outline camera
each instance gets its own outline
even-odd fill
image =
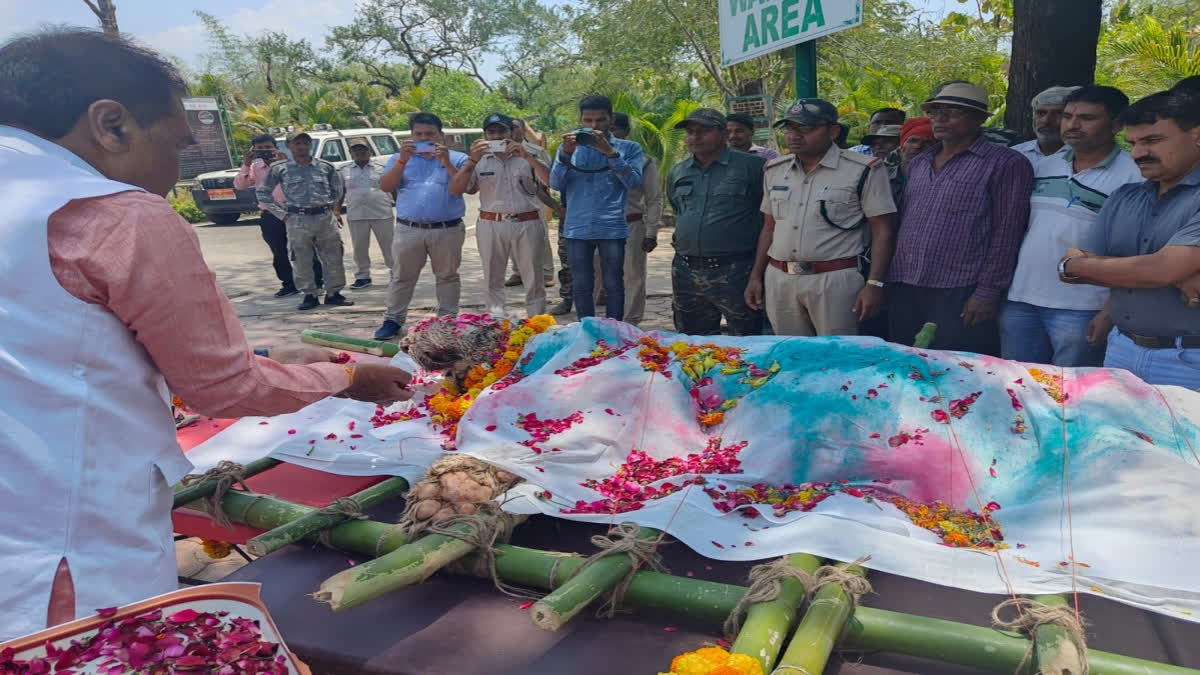
[[[434,154],[436,150],[436,144],[432,141],[418,141],[414,143],[417,154]]]
[[[276,152],[275,150],[260,150],[258,153],[259,157],[265,162],[269,164],[273,162],[275,158]]]
[[[576,138],[576,144],[584,146],[590,146],[595,144],[595,138],[592,134],[593,128],[582,128],[575,131],[574,134]]]

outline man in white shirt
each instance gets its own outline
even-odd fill
[[[392,249],[395,224],[393,216],[394,204],[390,195],[380,190],[379,183],[383,173],[382,165],[371,160],[371,149],[365,139],[352,139],[350,149],[353,163],[339,169],[345,186],[344,204],[339,204],[336,211],[339,215],[345,214],[348,219],[356,268],[355,280],[350,289],[362,289],[371,285],[369,246],[373,232],[389,271],[393,269]]]
[[[1042,91],[1032,99],[1033,117],[1033,125],[1036,138],[1010,147],[1014,150],[1020,152],[1027,157],[1036,169],[1041,158],[1064,152],[1067,148],[1061,135],[1060,126],[1067,96],[1081,87],[1073,87],[1055,86]]]
[[[1062,283],[1056,266],[1064,249],[1103,250],[1104,233],[1096,226],[1098,214],[1110,194],[1124,184],[1142,181],[1141,172],[1132,158],[1117,146],[1115,138],[1121,127],[1118,117],[1128,106],[1128,98],[1116,88],[1097,86],[1080,87],[1065,98],[1061,128],[1067,149],[1038,161],[1029,223],[1000,323],[1004,359],[1071,367],[1100,366],[1104,356],[1104,334],[1091,325],[1108,303],[1109,290],[1098,286]]]

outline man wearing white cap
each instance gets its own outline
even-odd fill
[[[1041,158],[1063,152],[1067,149],[1062,138],[1060,129],[1063,110],[1065,109],[1067,96],[1081,87],[1053,86],[1039,93],[1032,99],[1033,117],[1033,126],[1036,138],[1032,140],[1012,146],[1012,149],[1025,155],[1035,167]]]
[[[1020,244],[1028,223],[1034,174],[1030,163],[1019,153],[988,141],[981,134],[982,125],[990,114],[988,93],[981,88],[967,83],[947,83],[920,106],[930,120],[936,143],[909,162],[895,250],[887,284],[890,333],[895,342],[910,343],[926,321],[938,324],[932,348],[994,354],[999,353],[999,331],[994,318],[1011,282]]]

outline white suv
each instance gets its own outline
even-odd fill
[[[242,213],[259,210],[254,189],[234,190],[233,179],[239,173],[237,169],[203,173],[197,176],[191,192],[196,205],[216,224],[221,225],[235,223]],[[393,131],[385,128],[362,128],[335,130],[328,125],[316,124],[307,132],[313,139],[313,156],[330,162],[339,168],[350,162],[349,146],[351,141],[361,139],[366,140],[372,149],[373,156],[388,157],[398,152],[399,148]],[[271,129],[279,149],[290,157],[284,129]]]

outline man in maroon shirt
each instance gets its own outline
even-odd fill
[[[926,321],[938,324],[933,348],[999,355],[999,338],[995,315],[1010,283],[1029,214],[1033,180],[1032,166],[1021,154],[983,139],[980,129],[989,115],[988,93],[973,84],[948,83],[920,107],[930,118],[937,143],[912,160],[908,169],[897,241],[888,284],[888,307],[891,337],[909,345]]]

